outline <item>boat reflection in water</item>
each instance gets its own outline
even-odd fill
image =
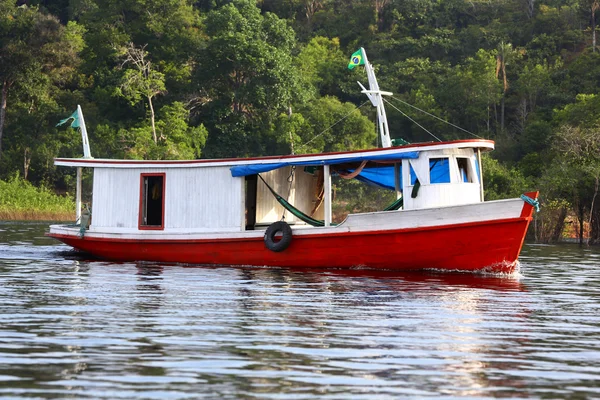
[[[409,273],[357,270],[312,270],[281,268],[230,267],[187,267],[149,263],[112,263],[81,260],[78,274],[82,279],[72,294],[82,298],[88,312],[76,327],[73,320],[65,321],[67,332],[80,332],[69,344],[81,343],[80,356],[89,365],[76,376],[72,370],[68,376],[83,382],[102,371],[104,381],[120,384],[123,390],[139,391],[139,386],[125,384],[122,375],[135,382],[138,377],[155,390],[166,390],[168,385],[160,382],[178,382],[182,390],[195,390],[200,382],[204,389],[221,393],[249,393],[259,398],[300,393],[316,398],[325,393],[367,393],[371,396],[431,395],[435,394],[484,396],[500,377],[508,388],[524,387],[523,378],[509,374],[528,340],[523,331],[529,317],[527,288],[515,277],[499,277],[460,273]]]
[[[526,306],[527,289],[517,277],[503,277],[458,273],[407,273],[355,270],[295,271],[291,269],[240,269],[239,274],[247,284],[238,288],[240,311],[243,320],[252,322],[247,327],[258,340],[259,344],[248,344],[241,347],[243,354],[262,364],[280,364],[285,360],[285,368],[298,371],[307,368],[321,371],[319,375],[295,378],[307,384],[327,384],[329,380],[340,380],[346,385],[413,385],[426,368],[447,386],[446,394],[480,396],[494,383],[494,375],[515,365],[508,361],[515,354],[514,350],[528,342],[514,326],[526,323],[530,313]],[[502,378],[508,387],[523,387],[520,377]],[[424,386],[422,394],[433,394]]]

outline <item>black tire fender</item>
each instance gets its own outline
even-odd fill
[[[277,221],[269,226],[266,231],[264,237],[265,246],[270,250],[274,252],[279,252],[283,251],[288,248],[292,240],[292,230],[290,226],[284,221]],[[279,241],[275,241],[275,236],[279,233],[283,234]]]

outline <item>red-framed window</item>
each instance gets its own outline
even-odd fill
[[[164,226],[166,181],[166,173],[142,173],[140,176],[140,194],[139,221],[138,228],[141,230],[163,230]]]

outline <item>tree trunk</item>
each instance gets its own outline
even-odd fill
[[[155,144],[157,144],[157,138],[155,124],[155,114],[153,106],[151,97],[149,96],[148,95],[148,99],[151,115],[151,124],[153,136],[153,141],[154,139]]]
[[[590,243],[590,241],[593,241],[592,234],[592,223],[593,221],[595,201],[600,187],[600,177],[596,176],[595,178],[594,195],[593,195],[591,204],[590,209],[589,222],[590,234],[588,238],[588,246]]]
[[[504,132],[505,122],[505,103],[504,92],[501,99],[501,117],[500,115],[501,132]]]
[[[375,0],[374,3],[375,21],[376,19],[377,27],[378,31],[381,32],[382,31],[384,26],[383,13],[384,7],[387,5],[388,1],[386,0]]]
[[[550,241],[551,243],[555,243],[559,242],[562,236],[562,233],[564,229],[564,222],[567,215],[567,209],[566,207],[562,207],[559,212],[558,218],[557,218],[553,233],[551,234]]]
[[[581,248],[583,246],[584,226],[584,213],[583,206],[579,206],[578,209],[579,232],[579,244]]]
[[[590,244],[598,244],[600,241],[600,211],[598,207],[595,207],[592,219],[592,224],[590,228]]]
[[[526,0],[527,13],[528,19],[532,19],[533,18],[534,10],[534,6],[535,0]]]
[[[24,166],[23,173],[23,177],[26,181],[28,177],[28,173],[31,161],[31,152],[30,150],[27,146],[24,150],[24,163],[23,168]]]
[[[596,11],[594,6],[592,6],[591,19],[592,40],[592,49],[593,53],[595,53],[596,47],[596,30],[595,15],[595,11]]]
[[[7,80],[3,80],[2,87],[0,98],[0,160],[2,157],[2,142],[3,130],[5,123],[5,116],[6,112],[7,100],[8,91],[10,84]]]

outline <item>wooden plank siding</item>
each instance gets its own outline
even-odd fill
[[[233,178],[227,165],[220,167],[188,168],[94,168],[93,191],[93,204],[102,204],[102,208],[92,206],[92,222],[91,229],[111,227],[124,231],[137,230],[140,204],[140,178],[142,173],[165,173],[165,203],[164,230],[172,232],[182,231],[211,232],[241,231],[243,190],[240,178]]]
[[[276,192],[294,206],[306,214],[310,215],[315,205],[316,198],[315,194],[318,176],[304,172],[304,167],[296,167],[295,169],[292,181],[288,181],[292,167],[285,167],[279,169],[260,174],[269,185]],[[282,215],[285,211],[285,221],[292,224],[305,224],[300,220],[287,211],[280,205],[264,183],[259,179],[257,187],[257,208],[256,223],[262,225],[268,225],[274,222],[281,220]],[[312,216],[317,219],[323,219],[323,206]]]

